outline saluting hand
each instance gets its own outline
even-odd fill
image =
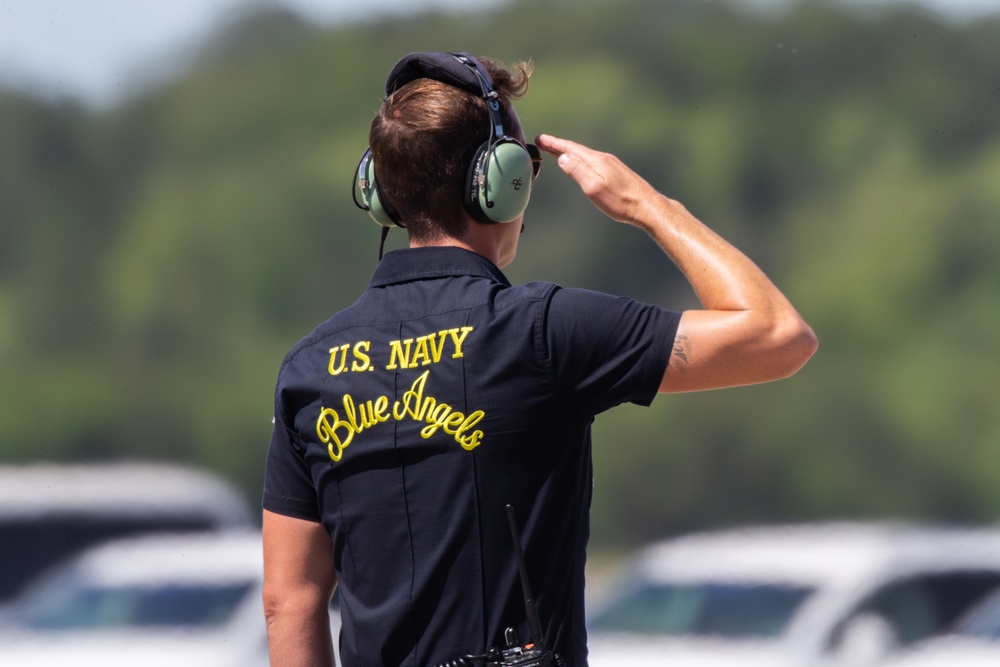
[[[579,143],[543,134],[535,139],[536,146],[557,157],[560,168],[577,182],[584,194],[607,216],[617,221],[639,226],[649,217],[646,207],[655,198],[661,197],[650,184],[611,153],[597,151]]]

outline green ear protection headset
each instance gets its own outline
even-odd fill
[[[489,138],[477,150],[469,166],[464,191],[464,206],[475,220],[488,224],[512,222],[523,213],[529,202],[533,178],[537,175],[540,157],[537,147],[531,144],[525,145],[506,133],[501,119],[499,98],[488,70],[477,60],[467,53],[430,52],[410,54],[398,62],[391,71],[386,83],[386,96],[415,79],[429,78],[466,91],[482,95],[488,107],[490,118]],[[383,229],[383,241],[388,228],[406,226],[379,186],[370,147],[364,154],[356,170],[352,193],[356,205],[367,212]]]

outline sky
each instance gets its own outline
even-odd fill
[[[289,6],[317,22],[332,24],[385,13],[407,13],[429,8],[447,9],[469,4],[468,0],[0,0],[0,82],[54,97],[72,96],[100,106],[113,102],[129,92],[133,84],[142,80],[143,71],[155,68],[159,62],[186,45],[195,45],[233,11],[264,4]],[[477,6],[496,4],[498,0],[476,0]]]
[[[413,12],[432,7],[442,9],[499,4],[502,0],[459,0],[0,0],[0,82],[54,97],[71,96],[99,106],[112,104],[128,93],[157,62],[210,34],[219,21],[234,10],[262,2],[290,6],[317,22],[333,24],[376,14]],[[1000,0],[850,0],[860,4],[908,1],[922,3],[941,13],[963,20],[987,13],[1000,13]],[[743,0],[754,3],[773,3],[785,0]]]

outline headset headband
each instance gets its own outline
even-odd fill
[[[489,91],[493,91],[493,81],[487,69],[476,59],[468,53],[428,52],[408,54],[398,62],[390,72],[386,82],[385,92],[387,97],[399,88],[417,79],[428,78],[473,93],[481,93],[485,84]]]
[[[474,57],[467,53],[433,52],[421,52],[408,54],[394,66],[387,79],[385,88],[387,97],[406,84],[422,78],[428,78],[471,93],[481,95],[486,102],[490,115],[494,139],[499,140],[505,136],[500,113],[499,95],[495,92],[492,77],[486,68]]]

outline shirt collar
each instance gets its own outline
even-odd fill
[[[429,246],[389,251],[379,263],[369,284],[369,288],[380,287],[417,280],[455,276],[473,276],[486,278],[510,287],[510,282],[497,266],[483,256],[463,248],[448,246]]]

